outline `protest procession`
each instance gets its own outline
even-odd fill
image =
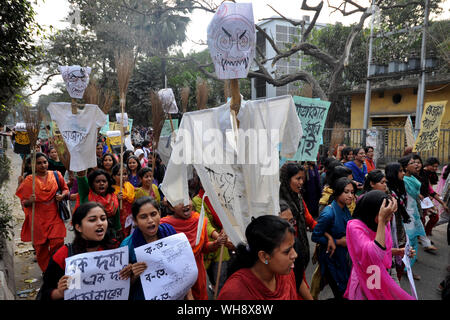
[[[282,309],[273,300],[289,300],[289,312],[303,306],[305,300],[342,302],[352,300],[422,300],[449,301],[450,297],[450,3],[442,0],[405,1],[401,0],[178,1],[160,0],[19,0],[0,3],[0,37],[5,44],[0,55],[0,141],[0,300],[37,300],[39,304],[80,300],[129,302],[148,300],[178,303],[164,307],[168,314],[198,318],[240,314],[269,315]],[[213,304],[195,304],[199,300]]]

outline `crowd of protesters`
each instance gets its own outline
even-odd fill
[[[68,255],[123,246],[129,247],[130,264],[122,270],[121,276],[131,281],[130,300],[145,300],[139,276],[146,268],[145,263],[135,261],[134,248],[176,233],[185,233],[192,247],[198,270],[198,279],[185,299],[205,300],[211,298],[211,290],[219,278],[219,299],[246,300],[292,299],[307,300],[319,299],[320,293],[328,284],[335,299],[361,300],[416,299],[400,287],[400,279],[407,274],[402,258],[407,253],[416,282],[421,279],[414,267],[420,244],[429,254],[438,251],[432,240],[433,228],[449,221],[450,181],[450,165],[444,165],[439,177],[437,172],[441,164],[435,157],[422,160],[420,156],[407,150],[402,158],[379,169],[374,160],[374,148],[370,146],[353,148],[340,145],[333,153],[317,162],[286,162],[280,169],[280,216],[263,216],[252,220],[246,230],[246,244],[233,245],[225,233],[221,222],[195,173],[189,183],[190,200],[188,205],[172,206],[165,198],[160,188],[166,168],[157,152],[152,149],[151,130],[141,127],[132,130],[133,150],[127,150],[122,155],[105,143],[105,138],[100,136],[96,148],[97,166],[82,172],[71,172],[64,167],[54,147],[48,142],[41,141],[36,157],[35,196],[32,196],[30,157],[25,158],[23,174],[20,178],[16,194],[20,199],[25,215],[21,236],[23,241],[33,241],[37,261],[43,273],[44,284],[40,297],[49,300],[63,299],[68,277],[64,275],[64,260]],[[70,200],[73,215],[71,219],[75,240],[65,245],[66,228],[57,211],[57,201]],[[370,287],[368,268],[375,266],[380,269],[380,287]],[[200,240],[196,242],[197,230],[202,202],[206,213]],[[424,209],[420,202],[429,197],[434,206]],[[309,265],[314,269],[312,279],[306,279],[306,270]],[[31,227],[31,207],[35,204],[34,228]],[[218,269],[219,250],[223,244],[224,248]],[[311,253],[310,240],[316,245]],[[120,175],[124,181],[120,189]],[[412,248],[405,252],[407,244]]]

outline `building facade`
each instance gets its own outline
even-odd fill
[[[295,27],[290,23],[279,17],[273,17],[262,21],[258,24],[274,41],[276,45],[280,50],[284,50],[301,41],[302,27],[299,26]],[[260,78],[251,78],[251,96],[252,100],[275,97],[288,94],[295,95],[299,95],[300,81],[293,82],[281,87],[275,87],[264,80]],[[275,77],[279,77],[287,74],[294,73],[303,68],[308,64],[307,59],[303,56],[301,51],[289,57],[281,59],[273,66],[271,60],[267,61],[264,65],[268,72]],[[264,56],[269,59],[275,56],[276,52],[261,32],[257,31],[257,47]],[[309,16],[303,16],[305,23],[303,28],[307,28],[310,25]],[[314,28],[321,28],[326,27],[326,24],[316,23]],[[253,71],[258,71],[258,67],[253,63],[252,68]],[[299,22],[302,20],[293,20]]]

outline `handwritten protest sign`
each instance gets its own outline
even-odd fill
[[[416,137],[415,137],[413,129],[411,117],[409,115],[406,120],[404,130],[405,128],[405,133],[407,144],[407,146],[414,146],[415,144]]]
[[[100,130],[100,134],[105,135],[106,135],[106,132],[110,130],[109,114],[107,114],[107,118],[106,123]]]
[[[431,102],[426,104],[422,116],[421,125],[421,129],[417,138],[413,151],[418,152],[436,149],[439,141],[440,126],[443,115],[445,111],[445,107],[448,101],[438,101],[436,102]]]
[[[293,98],[296,106],[296,110],[303,129],[303,135],[300,141],[298,149],[294,157],[287,160],[300,161],[316,161],[325,122],[331,102],[297,96],[294,96]]]
[[[411,247],[408,236],[406,236],[407,242],[405,246],[405,253],[402,259],[403,262],[407,271],[407,274],[410,284],[411,291],[417,300],[418,300],[417,292],[416,289],[415,285],[409,256],[410,254]]]
[[[182,300],[197,279],[198,271],[193,253],[189,242],[184,233],[179,233],[148,244],[135,249],[136,257],[138,262],[146,262],[147,268],[140,276],[142,286],[146,300]]]
[[[130,280],[121,280],[119,277],[119,271],[129,263],[128,250],[128,246],[112,250],[98,251],[80,254],[66,258],[66,267],[65,274],[71,277],[69,289],[65,290],[64,297],[65,300],[127,300],[129,295]]]
[[[172,133],[171,125],[170,120],[165,120],[160,136],[162,137],[166,136],[170,136]],[[178,129],[178,119],[174,119],[172,120],[174,129],[176,132]]]

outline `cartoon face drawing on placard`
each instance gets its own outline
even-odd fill
[[[216,74],[219,79],[227,79],[246,78],[252,61],[255,55],[255,50],[256,36],[254,24],[253,12],[251,3],[240,3],[224,2],[217,11],[208,27],[208,45],[215,68]]]
[[[66,88],[71,98],[76,98],[80,99],[83,98],[83,94],[89,83],[89,75],[91,71],[91,67],[81,67],[76,65],[74,66],[59,66],[58,70],[59,69],[66,84]]]
[[[169,113],[174,114],[178,113],[178,109],[173,91],[171,88],[166,88],[158,91],[158,94],[160,99],[165,113]]]

